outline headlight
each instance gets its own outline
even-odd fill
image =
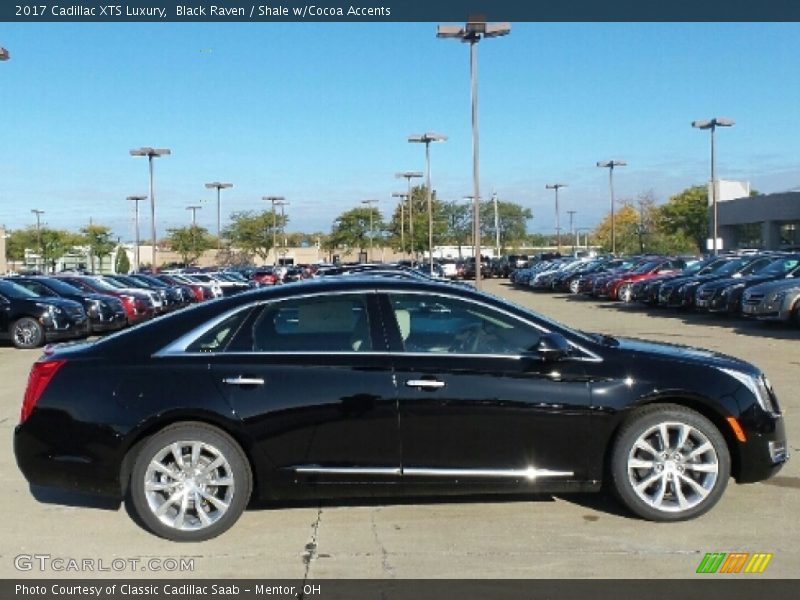
[[[38,307],[46,309],[50,316],[58,315],[64,313],[59,307],[49,304],[39,303],[35,303]]]
[[[772,301],[775,303],[782,303],[786,296],[788,292],[786,290],[782,290],[775,294]]]
[[[686,290],[687,288],[687,284],[682,284],[684,285],[679,286],[677,291],[678,291],[679,294],[683,294]]]
[[[720,370],[734,378],[750,390],[756,398],[760,407],[766,412],[776,416],[780,416],[780,411],[774,399],[774,395],[771,385],[765,376],[754,377],[748,374],[732,369],[720,368]]]

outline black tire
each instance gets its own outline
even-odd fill
[[[799,328],[800,328],[800,301],[796,302],[793,310],[794,322],[795,326]]]
[[[29,317],[24,317],[17,320],[12,324],[10,332],[12,341],[15,347],[19,349],[34,349],[42,346],[45,341],[45,332],[43,326],[35,318]]]
[[[704,514],[716,504],[725,490],[730,474],[730,454],[724,438],[715,425],[702,415],[684,406],[669,404],[649,405],[635,412],[621,428],[614,443],[610,465],[612,487],[622,502],[633,513],[647,520],[665,522],[688,520]],[[663,460],[663,448],[654,443],[662,437],[654,432],[651,447],[659,452],[654,456],[653,469],[629,467],[629,461],[646,462],[650,452],[634,448],[638,440],[662,424],[668,424],[666,437],[678,446],[680,432],[673,430],[682,425],[691,428],[691,433],[681,447],[673,448],[672,442],[668,443],[665,453],[671,458],[681,456],[680,460]],[[640,491],[646,497],[650,489],[655,497],[648,501],[635,490],[635,481],[642,485],[649,479],[653,482]],[[710,443],[710,449],[689,460],[693,449],[704,447],[706,442]],[[706,494],[698,493],[695,485],[687,481],[691,478]],[[686,508],[680,507],[680,497],[688,504]],[[716,475],[704,471],[716,467]],[[689,449],[685,454],[678,451]]]
[[[134,461],[129,488],[129,501],[134,514],[146,528],[158,536],[177,542],[192,542],[208,540],[222,534],[238,520],[248,504],[252,489],[252,474],[248,460],[238,443],[222,431],[205,423],[185,422],[169,426],[152,436],[139,446]],[[225,465],[216,468],[208,475],[232,481],[230,485],[221,484],[217,486],[201,484],[202,479],[191,477],[191,485],[188,477],[179,479],[157,474],[159,470],[150,470],[151,462],[175,443],[179,444],[181,460],[188,459],[191,467],[193,457],[183,451],[191,444],[196,443],[203,445],[195,465],[195,470],[203,470],[221,457],[226,461]],[[177,504],[181,500],[166,501],[179,491],[174,486],[184,489],[184,484],[190,496],[194,490],[200,490],[194,496],[195,500],[189,500],[185,513],[187,517],[186,528],[180,528],[167,523],[172,513],[179,511]],[[163,478],[154,485],[172,486],[168,490],[146,491],[146,481],[153,482],[153,475]],[[155,507],[157,503],[170,504],[163,518],[155,514]],[[157,462],[167,465],[169,456],[176,457],[170,451]],[[200,517],[201,510],[210,522],[206,525]],[[178,473],[177,460],[173,460],[172,471]],[[222,512],[218,507],[217,501],[228,507]],[[202,501],[199,509],[196,503],[197,498]],[[207,497],[213,497],[210,503]]]

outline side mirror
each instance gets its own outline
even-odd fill
[[[571,348],[567,340],[560,333],[548,333],[541,336],[536,347],[536,354],[544,361],[550,362],[559,360],[567,356],[571,353]]]

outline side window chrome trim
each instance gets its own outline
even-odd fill
[[[436,295],[447,298],[458,300],[481,306],[505,315],[515,320],[533,327],[544,333],[551,333],[551,331],[539,324],[522,317],[504,309],[470,298],[444,293],[440,293]],[[570,345],[584,353],[586,357],[571,357],[571,360],[587,362],[602,362],[602,358],[589,350],[571,340],[567,340]],[[391,304],[391,295],[430,295],[429,292],[414,290],[382,290],[388,297]],[[468,354],[460,356],[471,356],[475,357],[486,356],[497,356],[511,358],[522,358],[522,355],[494,355]],[[437,356],[437,353],[426,353],[396,352],[396,354],[419,356]],[[451,356],[455,356],[457,354],[447,353]]]
[[[242,311],[252,310],[257,307],[261,307],[271,304],[308,298],[357,295],[364,296],[377,293],[375,290],[353,290],[332,294],[324,292],[319,292],[265,300],[255,301],[248,304],[235,307],[227,311],[201,326],[193,329],[153,354],[153,357],[178,356],[188,356],[199,355],[206,356],[218,354],[222,355],[229,354],[270,354],[267,352],[246,352],[242,353],[208,352],[191,353],[187,352],[187,348],[200,337],[230,317]],[[361,353],[353,351],[353,354],[366,354],[366,352]],[[312,352],[310,354],[322,354],[323,352]],[[288,354],[290,353],[278,352],[274,354]]]

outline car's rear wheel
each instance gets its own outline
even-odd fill
[[[40,347],[45,342],[45,334],[44,329],[40,323],[35,319],[30,317],[23,317],[14,322],[11,329],[11,335],[14,346],[19,349],[32,349]]]
[[[579,281],[577,280],[572,280],[569,285],[569,291],[573,294],[577,294],[579,291]]]
[[[168,427],[148,439],[138,451],[132,471],[130,486],[130,497],[134,511],[146,527],[159,536],[175,541],[202,541],[218,536],[232,526],[239,519],[247,504],[252,490],[252,477],[248,461],[238,444],[229,436],[218,429],[203,423],[180,423]]]
[[[634,513],[646,519],[656,521],[678,521],[696,517],[713,508],[725,490],[730,475],[730,456],[725,440],[715,425],[698,413],[681,405],[651,405],[635,413],[621,429],[616,439],[611,458],[611,474],[614,489],[624,504]]]

